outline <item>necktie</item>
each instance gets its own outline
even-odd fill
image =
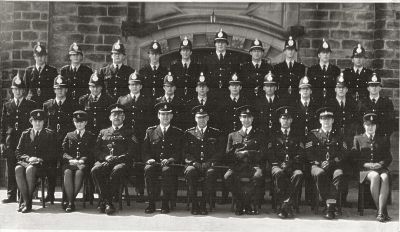
[[[73,73],[74,71],[74,76],[76,76],[77,70],[76,66],[75,68],[74,66]]]
[[[171,97],[168,97],[167,100],[168,103],[172,102],[171,101]]]
[[[153,66],[153,71],[156,71],[157,69],[156,65]]]
[[[374,98],[373,97],[372,101],[375,106],[376,103],[376,99]]]
[[[133,98],[133,102],[136,102],[136,96],[134,94]]]
[[[223,60],[223,56],[221,52],[219,55],[219,59],[221,63]]]
[[[292,68],[292,62],[290,60],[289,65],[289,70],[293,69]]]
[[[201,99],[201,105],[204,105],[204,99]]]
[[[308,106],[308,102],[306,100],[304,103],[304,106],[307,110]]]
[[[61,107],[62,102],[60,101],[62,100],[58,101],[57,105],[58,103],[58,107]]]
[[[94,96],[94,102],[97,102],[98,98],[98,96]]]
[[[358,76],[360,73],[360,69],[356,69],[358,70],[356,72]]]
[[[18,109],[20,102],[18,98],[16,104],[16,105]]]
[[[271,104],[272,104],[272,99],[270,98],[268,98],[268,103]]]
[[[342,110],[344,108],[344,104],[343,101],[340,101],[340,106]]]
[[[162,129],[163,138],[165,136],[166,132],[166,128],[164,126]]]
[[[328,131],[326,133],[328,141],[330,137],[330,132]]]
[[[188,68],[187,63],[186,62],[185,64],[184,62],[184,69],[186,73]]]
[[[247,137],[248,133],[248,128],[245,128],[245,134]]]
[[[41,72],[42,68],[40,66],[38,69],[39,75]]]
[[[81,138],[81,132],[79,131],[77,131],[77,137],[79,141]]]
[[[259,69],[259,65],[258,62],[255,66],[256,69]]]
[[[237,102],[237,98],[235,97],[234,96],[233,100],[236,104]]]
[[[323,72],[326,72],[327,71],[326,66],[327,65],[323,65]]]
[[[203,129],[200,129],[201,138],[202,136],[203,138],[204,133]]]
[[[34,139],[34,143],[36,143],[38,141],[39,137],[39,131],[36,131]]]
[[[288,135],[288,129],[284,129],[284,133],[287,138]]]
[[[116,70],[115,68],[117,74],[119,71],[119,65],[116,65]]]

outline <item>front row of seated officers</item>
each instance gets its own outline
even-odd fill
[[[196,126],[184,131],[170,124],[174,114],[171,103],[158,103],[156,106],[159,124],[146,130],[144,141],[140,144],[135,131],[125,125],[125,107],[119,104],[112,105],[109,109],[109,119],[113,125],[100,131],[97,137],[85,128],[89,115],[83,111],[73,112],[73,123],[77,129],[68,133],[62,142],[63,158],[64,185],[67,202],[62,206],[68,213],[75,210],[75,198],[81,187],[84,177],[91,174],[100,196],[99,211],[109,215],[114,213],[113,198],[124,178],[134,175],[140,177],[143,172],[147,188],[149,202],[145,212],[152,213],[156,211],[156,201],[161,197],[161,213],[169,213],[176,199],[177,177],[183,173],[187,182],[192,214],[208,214],[206,203],[211,203],[215,199],[216,179],[222,175],[236,202],[235,214],[258,214],[265,192],[265,175],[270,171],[279,208],[278,216],[282,218],[293,217],[293,202],[307,172],[316,186],[315,190],[326,204],[324,218],[333,219],[338,215],[337,207],[339,195],[344,186],[343,162],[350,153],[354,154],[360,169],[360,182],[371,181],[371,192],[377,207],[377,220],[382,221],[390,220],[386,206],[389,192],[388,169],[391,159],[388,142],[386,138],[376,133],[378,115],[368,112],[363,118],[365,133],[354,137],[353,147],[350,152],[340,132],[333,130],[334,111],[326,106],[316,111],[321,127],[310,131],[304,143],[301,137],[291,127],[296,111],[292,106],[282,106],[276,110],[281,127],[270,137],[266,136],[265,132],[253,125],[255,110],[254,106],[246,105],[238,108],[237,113],[242,126],[239,130],[230,133],[225,147],[226,140],[220,130],[208,126],[209,115],[206,107],[201,105],[194,107],[192,111]],[[31,128],[23,132],[16,150],[17,161],[16,172],[16,180],[24,203],[17,210],[26,213],[32,211],[32,197],[37,177],[48,174],[57,161],[56,150],[56,137],[54,131],[43,127],[47,116],[44,110],[38,109],[30,113]],[[198,189],[202,191],[201,196],[197,196]],[[309,164],[309,168],[305,169],[305,164]]]

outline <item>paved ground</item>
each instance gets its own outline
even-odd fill
[[[0,231],[19,231],[30,230],[51,231],[55,230],[76,231],[90,230],[95,231],[105,230],[124,231],[247,231],[313,231],[337,231],[344,232],[349,231],[372,232],[385,231],[390,232],[399,231],[398,219],[399,191],[393,191],[393,203],[389,208],[389,214],[395,219],[387,223],[379,223],[374,220],[375,210],[366,210],[364,216],[358,216],[355,202],[356,196],[351,194],[349,199],[354,204],[353,208],[344,208],[343,216],[339,220],[328,221],[313,213],[308,206],[301,206],[299,215],[295,219],[281,220],[272,212],[270,204],[263,205],[262,214],[255,216],[236,216],[230,212],[228,205],[221,206],[217,204],[217,211],[205,216],[194,216],[185,210],[185,204],[178,204],[177,209],[168,215],[155,214],[149,215],[144,214],[145,204],[135,202],[128,208],[125,204],[123,210],[118,212],[113,217],[97,213],[94,206],[89,205],[83,210],[81,203],[77,203],[78,212],[67,214],[62,211],[59,202],[42,209],[38,200],[34,201],[34,212],[27,214],[16,213],[17,204],[0,204]],[[4,198],[6,194],[5,190],[0,190],[0,199]]]

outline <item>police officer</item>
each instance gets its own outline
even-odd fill
[[[206,201],[213,205],[216,185],[217,171],[212,167],[216,164],[220,162],[223,157],[223,151],[224,147],[222,133],[218,129],[208,126],[209,115],[206,107],[202,105],[198,105],[192,109],[192,113],[195,116],[196,126],[185,131],[184,138],[184,152],[186,167],[184,172],[188,187],[188,191],[189,199],[192,204],[191,213],[195,215],[198,214],[206,215],[208,213],[206,207]],[[202,195],[200,199],[200,207],[198,203],[197,192],[198,184],[202,185]],[[200,178],[204,179],[199,183]]]
[[[363,115],[368,112],[372,112],[378,115],[377,122],[377,129],[376,133],[384,136],[389,140],[392,133],[394,129],[393,124],[394,126],[394,109],[392,101],[387,97],[381,96],[380,92],[382,88],[381,78],[377,73],[373,73],[373,74],[368,80],[368,90],[369,94],[366,98],[361,101],[360,113]]]
[[[280,206],[278,216],[281,218],[293,217],[293,213],[292,208],[293,202],[297,196],[296,192],[301,191],[301,186],[303,178],[303,167],[305,159],[304,146],[300,136],[298,136],[291,126],[294,119],[295,109],[286,105],[276,109],[280,124],[280,129],[274,132],[274,135],[268,145],[272,167],[271,171],[278,202]]]
[[[63,175],[64,193],[67,201],[62,206],[66,212],[71,212],[75,210],[75,199],[82,186],[85,176],[87,176],[94,159],[94,153],[93,149],[96,139],[95,135],[91,132],[85,129],[88,119],[88,115],[85,111],[78,110],[73,113],[73,122],[76,130],[69,132],[65,137],[62,144],[63,154]]]
[[[276,109],[280,107],[280,106],[284,104],[280,97],[276,95],[277,86],[277,82],[276,77],[271,71],[264,78],[264,85],[263,89],[265,93],[265,95],[257,99],[255,103],[256,110],[259,112],[259,115],[256,122],[256,125],[265,131],[266,135],[269,137],[273,131],[280,127],[278,125],[278,120],[276,116]]]
[[[209,77],[206,77],[202,71],[197,79],[196,94],[191,100],[189,100],[186,104],[186,118],[192,118],[191,111],[192,108],[196,106],[201,105],[205,107],[209,118],[207,124],[209,126],[215,127],[219,127],[218,123],[217,110],[218,104],[216,100],[213,96],[210,96],[209,91],[210,90],[208,86]],[[193,123],[189,122],[188,127],[196,126],[196,123],[192,124]]]
[[[148,214],[155,212],[156,206],[156,201],[159,197],[160,191],[159,186],[163,192],[161,213],[165,214],[170,212],[170,202],[172,205],[176,197],[176,191],[175,187],[177,183],[177,176],[178,172],[177,167],[173,164],[179,164],[181,161],[183,149],[183,132],[178,128],[171,125],[171,121],[174,115],[173,110],[170,103],[165,102],[156,104],[155,107],[158,113],[159,125],[153,126],[147,129],[145,138],[142,147],[143,160],[146,161],[146,165],[144,169],[145,173],[145,178],[149,199],[149,204],[145,211]],[[163,177],[160,185],[158,177]]]
[[[142,94],[142,77],[135,72],[129,76],[129,86],[130,92],[128,95],[122,96],[118,99],[117,103],[123,105],[126,110],[126,124],[137,132],[137,136],[140,144],[144,143],[143,142],[146,130],[151,124],[152,112],[152,107],[153,103],[150,97],[146,96]],[[136,190],[138,197],[138,201],[142,201],[144,193],[144,175],[143,168],[134,168],[135,171],[140,172],[135,175],[139,177],[136,180]]]
[[[173,125],[178,127],[179,128],[183,128],[187,127],[188,123],[188,119],[184,117],[184,115],[185,103],[183,99],[176,95],[176,91],[177,87],[176,88],[177,78],[174,76],[172,76],[171,72],[167,72],[169,73],[164,77],[164,95],[157,98],[155,102],[156,104],[161,103],[169,103],[171,106],[174,112],[173,113],[174,117],[171,122]]]
[[[378,116],[374,113],[366,113],[363,118],[365,133],[355,136],[354,139],[352,151],[354,152],[358,162],[360,171],[359,176],[359,183],[363,184],[367,179],[370,183],[371,194],[377,210],[377,220],[383,222],[391,220],[391,218],[388,214],[387,207],[387,201],[391,190],[390,189],[389,172],[388,168],[392,161],[392,156],[390,152],[390,145],[387,139],[376,133]]]
[[[154,100],[163,94],[163,81],[168,72],[167,68],[161,66],[159,59],[162,52],[160,43],[156,41],[151,42],[148,50],[149,64],[147,64],[142,68],[140,69],[139,74],[143,76],[143,94],[150,97]]]
[[[74,41],[69,48],[69,58],[71,62],[70,65],[67,65],[61,68],[60,72],[62,76],[66,78],[70,90],[68,93],[69,97],[75,102],[78,103],[80,97],[88,92],[88,85],[90,77],[93,72],[88,66],[82,64],[83,60],[83,52],[80,46]]]
[[[277,95],[283,98],[289,98],[293,100],[297,99],[298,93],[298,84],[300,80],[305,74],[305,66],[301,63],[294,60],[296,56],[297,49],[296,41],[290,35],[287,41],[286,39],[283,51],[285,59],[283,62],[279,63],[274,66],[274,73],[277,77],[279,85],[279,89]]]
[[[33,56],[35,60],[35,65],[29,67],[25,69],[24,80],[26,87],[28,91],[27,98],[28,99],[35,101],[38,105],[42,105],[45,101],[54,97],[54,93],[52,90],[52,86],[54,78],[58,75],[57,69],[47,64],[46,65],[47,54],[46,47],[38,42],[34,47],[33,52]]]
[[[114,104],[109,107],[110,114],[109,118],[112,124],[111,127],[101,130],[97,138],[95,149],[96,153],[96,162],[91,171],[92,176],[95,184],[98,188],[100,192],[100,196],[101,200],[98,209],[100,213],[105,213],[108,215],[115,213],[115,208],[112,203],[112,199],[115,193],[119,191],[119,187],[123,178],[128,178],[130,169],[135,161],[140,159],[140,151],[137,137],[133,129],[124,124],[125,115],[125,111],[122,105],[118,104]]]
[[[318,99],[321,103],[319,104],[325,105],[330,98],[334,98],[335,94],[334,90],[336,85],[336,78],[340,73],[340,69],[335,65],[330,62],[330,56],[332,52],[331,48],[328,42],[323,39],[322,43],[318,49],[318,53],[319,63],[312,66],[308,69],[307,75],[310,79],[313,90],[313,93],[316,99]]]
[[[343,174],[342,163],[343,157],[347,151],[347,147],[344,142],[341,134],[333,130],[334,115],[333,110],[328,107],[324,107],[317,110],[316,114],[319,115],[319,120],[321,125],[320,129],[312,130],[308,136],[306,145],[305,145],[308,162],[312,163],[311,171],[311,175],[317,187],[317,191],[316,194],[319,194],[324,202],[326,201],[326,215],[323,216],[328,219],[334,219],[337,213],[341,213],[336,211],[336,203],[339,198],[339,192],[342,192]],[[314,203],[319,205],[319,200]]]
[[[181,43],[180,42],[179,52],[181,56],[181,60],[176,61],[172,64],[170,68],[171,74],[177,78],[177,95],[186,101],[190,99],[195,95],[196,81],[200,73],[200,65],[191,59],[192,51],[192,42],[185,36]]]
[[[222,30],[222,27],[219,32],[216,33],[214,40],[216,51],[205,58],[205,68],[206,76],[210,76],[210,86],[212,94],[216,95],[218,99],[222,97],[226,94],[230,79],[234,73],[238,73],[239,70],[238,67],[239,66],[236,58],[233,54],[227,51],[227,46],[229,45],[227,33]]]
[[[16,201],[17,186],[15,180],[15,174],[16,158],[14,153],[21,135],[23,131],[27,129],[31,126],[29,122],[30,112],[36,108],[36,103],[24,97],[26,85],[18,75],[13,78],[11,85],[11,89],[14,97],[3,104],[1,119],[1,130],[0,149],[3,157],[7,159],[7,198],[1,201],[3,203],[10,203]]]
[[[293,122],[293,126],[298,132],[301,137],[304,143],[310,131],[319,127],[320,126],[318,120],[319,117],[315,114],[316,110],[320,108],[319,102],[313,97],[312,88],[309,78],[305,76],[299,81],[299,98],[295,102],[294,106],[296,110],[295,118]]]
[[[104,85],[104,80],[102,76],[97,75],[97,70],[91,76],[88,84],[90,93],[84,95],[80,97],[79,102],[79,108],[87,112],[88,114],[88,122],[86,128],[97,136],[101,129],[104,129],[110,126],[110,121],[108,118],[109,115],[107,111],[107,108],[114,103],[114,100],[107,92],[103,91]]]
[[[263,131],[253,126],[253,122],[255,114],[255,108],[249,105],[245,105],[237,109],[238,113],[243,128],[229,134],[226,149],[227,159],[230,159],[230,169],[225,173],[224,178],[231,188],[232,194],[237,203],[235,213],[236,215],[249,214],[258,214],[261,203],[264,196],[264,183],[263,166],[265,168],[267,140]]]
[[[111,53],[112,63],[100,69],[99,75],[104,79],[105,85],[105,89],[108,94],[113,97],[115,102],[120,96],[126,95],[129,91],[126,85],[128,81],[129,75],[135,71],[129,66],[124,64],[126,52],[125,47],[119,40],[113,44]]]
[[[45,124],[47,128],[55,132],[56,140],[56,148],[58,160],[60,160],[62,153],[62,143],[64,138],[69,130],[73,127],[72,118],[73,112],[77,110],[77,105],[69,98],[67,98],[67,94],[68,90],[67,81],[63,76],[59,75],[54,79],[54,84],[53,86],[56,97],[52,99],[47,100],[43,105],[43,109],[46,114],[46,120]],[[49,187],[46,198],[46,201],[54,202],[54,194],[56,182],[56,167],[48,167],[48,177]]]
[[[27,213],[32,212],[32,199],[34,191],[35,191],[37,178],[45,174],[47,168],[55,166],[57,161],[55,136],[52,130],[44,128],[46,114],[42,109],[37,109],[30,112],[30,118],[29,120],[33,127],[25,130],[22,134],[16,149],[17,166],[15,168],[16,181],[24,202],[18,210],[18,212]]]
[[[373,71],[371,69],[364,67],[365,63],[365,49],[359,44],[353,49],[352,56],[353,67],[347,68],[343,71],[344,77],[349,89],[349,96],[350,94],[357,103],[362,99],[366,98],[368,95],[367,86],[368,88],[368,78],[372,76]]]
[[[251,60],[241,65],[240,70],[240,77],[243,83],[243,88],[242,92],[250,101],[254,100],[262,95],[263,95],[263,81],[266,74],[272,70],[272,66],[262,59],[264,54],[264,50],[261,40],[255,39],[251,44],[249,52],[251,56]]]

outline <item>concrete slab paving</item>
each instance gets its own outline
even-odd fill
[[[380,231],[389,232],[399,231],[398,191],[393,191],[394,201],[389,208],[389,213],[394,220],[383,224],[375,221],[375,210],[367,209],[364,216],[359,216],[356,207],[344,208],[343,214],[339,219],[330,221],[323,219],[321,215],[314,215],[309,206],[301,206],[300,212],[295,219],[281,220],[272,212],[270,204],[263,205],[262,214],[255,216],[237,216],[232,213],[229,205],[217,205],[217,210],[206,216],[192,216],[186,209],[186,205],[179,203],[176,210],[167,215],[160,214],[159,212],[149,215],[143,214],[146,204],[133,202],[130,207],[124,205],[124,209],[111,216],[98,213],[94,206],[87,204],[87,208],[83,210],[81,202],[77,202],[77,211],[72,213],[66,213],[61,209],[59,201],[52,205],[48,203],[46,208],[42,208],[39,200],[35,200],[32,213],[24,214],[16,212],[17,203],[7,204],[0,204],[0,231],[81,231],[231,231],[297,231],[334,231],[343,232],[347,231],[374,232]],[[5,190],[0,190],[1,200],[6,194]],[[354,200],[354,195],[349,198]]]

